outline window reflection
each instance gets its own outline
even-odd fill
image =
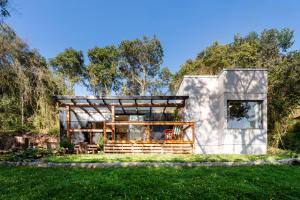
[[[228,128],[239,128],[243,129],[252,128],[262,128],[262,102],[260,101],[243,101],[231,100],[227,102],[227,109],[228,113],[227,118]]]

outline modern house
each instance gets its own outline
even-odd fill
[[[266,154],[267,140],[267,69],[224,69],[218,76],[184,76],[176,94],[172,96],[113,96],[109,97],[89,96],[55,96],[54,98],[60,107],[61,138],[69,140],[79,148],[81,144],[85,144],[90,149],[96,148],[100,141],[104,141],[104,153],[196,153],[219,154]]]

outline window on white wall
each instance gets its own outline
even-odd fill
[[[227,127],[230,128],[241,129],[245,129],[262,128],[262,101],[252,101],[232,100],[228,100],[227,103]]]

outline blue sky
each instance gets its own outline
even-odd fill
[[[53,57],[66,48],[72,47],[86,53],[88,49],[96,46],[117,45],[121,40],[139,38],[145,35],[151,36],[156,35],[160,40],[164,49],[164,61],[163,66],[167,66],[175,73],[188,58],[193,58],[202,50],[213,42],[227,43],[232,41],[235,33],[246,34],[251,31],[259,32],[267,28],[282,28],[287,27],[295,31],[295,43],[292,49],[300,49],[300,1],[296,0],[214,0],[206,1],[194,0],[106,0],[30,0],[11,0],[12,16],[7,21],[16,31],[19,36],[29,44],[31,48],[36,48],[46,59]],[[89,94],[84,87],[76,86],[76,95],[85,95]]]

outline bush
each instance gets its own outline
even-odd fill
[[[297,121],[282,139],[282,143],[280,147],[286,149],[294,151],[300,153],[300,120],[298,121]]]
[[[75,145],[67,140],[63,140],[60,142],[60,146],[64,148],[66,153],[73,153],[74,151],[74,147]]]
[[[99,139],[99,143],[98,143],[100,151],[103,151],[104,149],[104,136],[100,135]]]
[[[66,151],[67,150],[63,147],[59,147],[55,149],[52,153],[55,155],[56,155],[60,156],[65,155]]]
[[[29,148],[27,149],[15,152],[13,156],[13,160],[16,161],[30,161],[41,158],[50,154],[47,149],[33,148]]]

